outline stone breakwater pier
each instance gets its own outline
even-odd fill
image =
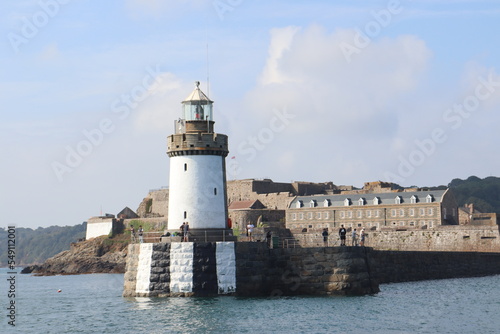
[[[383,283],[448,278],[480,276],[500,274],[500,253],[448,252],[418,252],[380,251],[365,247],[343,247],[287,248],[269,249],[264,243],[240,242],[187,242],[181,243],[129,244],[123,296],[128,297],[214,296],[221,295],[252,296],[311,295],[359,295],[372,294],[379,291],[379,285]]]

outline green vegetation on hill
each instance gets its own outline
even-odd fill
[[[481,179],[475,176],[471,176],[465,180],[458,179],[454,179],[447,185],[454,193],[459,206],[463,206],[465,204],[473,203],[476,209],[482,212],[493,212],[500,213],[500,178],[491,176]]]
[[[40,227],[36,229],[17,227],[15,236],[16,244],[15,252],[16,264],[21,266],[38,263],[42,263],[47,259],[65,250],[69,249],[71,243],[85,237],[86,231],[86,222],[75,226],[52,226],[45,228]],[[7,229],[0,228],[0,267],[7,266],[8,255],[7,252],[7,238],[8,236]]]

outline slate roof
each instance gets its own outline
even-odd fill
[[[139,216],[132,210],[128,207],[126,207],[116,215],[118,216],[116,217],[121,218],[130,219],[139,218]]]
[[[401,199],[401,204],[410,204],[412,195],[417,197],[417,203],[426,203],[426,197],[430,194],[433,198],[433,202],[442,202],[444,196],[448,189],[445,190],[422,191],[406,192],[389,192],[377,193],[355,194],[320,195],[302,196],[298,196],[290,203],[289,208],[297,208],[296,203],[300,200],[303,204],[303,208],[308,208],[311,200],[316,200],[316,207],[323,207],[326,199],[330,201],[329,207],[345,207],[344,203],[345,199],[350,199],[350,206],[359,206],[358,202],[360,198],[364,198],[364,205],[373,205],[373,199],[378,196],[380,205],[396,204],[396,198],[398,195]]]

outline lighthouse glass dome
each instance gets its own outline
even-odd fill
[[[196,81],[196,87],[192,93],[182,102],[183,106],[183,116],[186,121],[213,121],[213,102],[203,93],[199,87],[200,83]]]
[[[183,105],[184,119],[188,121],[208,121],[206,120],[213,121],[213,107],[211,103],[202,103],[205,101],[196,101],[196,103],[186,103]]]

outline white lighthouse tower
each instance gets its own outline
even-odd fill
[[[228,220],[226,182],[225,158],[228,154],[228,136],[214,132],[213,103],[199,88],[200,83],[196,82],[195,90],[182,102],[182,117],[175,121],[175,134],[169,136],[167,142],[167,153],[170,158],[169,193],[168,226],[169,231],[178,231],[183,222],[188,222],[190,227],[190,241],[215,241],[231,239],[227,224]]]

